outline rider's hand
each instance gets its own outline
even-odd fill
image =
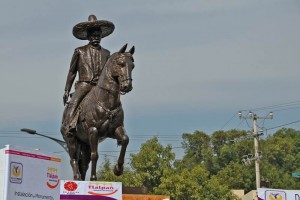
[[[64,105],[67,103],[69,95],[69,92],[67,91],[66,90],[63,96],[63,101]]]

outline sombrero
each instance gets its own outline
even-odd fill
[[[94,15],[90,15],[87,22],[83,22],[79,23],[73,27],[73,35],[77,38],[81,40],[87,40],[87,32],[89,29],[96,28],[100,28],[102,32],[102,38],[103,38],[109,35],[113,32],[115,27],[113,23],[109,21],[103,20],[97,20],[96,16]]]

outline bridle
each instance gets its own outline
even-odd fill
[[[99,88],[100,88],[115,96],[117,94],[113,93],[117,90],[111,90],[113,89],[106,88],[102,86],[99,86]],[[120,85],[123,81],[124,82],[128,80],[132,81],[134,79],[130,78],[125,78],[127,79],[123,79],[119,81]],[[120,91],[118,92],[122,95],[124,95],[129,92],[124,92]]]
[[[125,79],[119,80],[120,85],[124,82],[129,80],[130,81],[132,82],[133,79],[131,78],[127,78]],[[122,95],[124,95],[129,92],[124,92],[120,91],[121,96]]]
[[[125,77],[125,79],[123,74],[121,75],[119,75],[118,82],[120,83],[117,83],[121,86],[123,82],[127,81],[131,81],[134,80],[130,77],[129,79],[129,77]],[[101,86],[98,87],[106,91],[114,96],[116,95],[116,90],[112,90],[112,89]],[[114,79],[111,74],[110,72],[107,72],[108,68],[106,68],[106,73],[108,73],[110,78]],[[120,89],[119,92],[122,95],[124,95],[129,92],[122,92]],[[129,55],[123,55],[122,56],[126,57]],[[132,57],[131,55],[131,59],[133,59]]]

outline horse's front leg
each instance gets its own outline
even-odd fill
[[[96,127],[92,127],[90,128],[89,129],[89,140],[91,151],[91,163],[92,161],[91,168],[91,175],[90,180],[92,181],[96,181],[97,179],[96,174],[96,170],[98,158],[98,132]]]
[[[123,168],[125,155],[127,146],[129,142],[129,137],[127,135],[125,130],[123,126],[121,126],[117,128],[115,132],[116,139],[118,140],[118,145],[121,145],[121,150],[119,155],[118,162],[115,166],[114,169],[114,174],[117,176],[119,176],[123,174]]]

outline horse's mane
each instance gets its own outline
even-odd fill
[[[109,65],[111,64],[111,63],[115,58],[118,54],[118,52],[116,52],[114,53],[110,56],[105,64],[104,68],[105,68]]]

